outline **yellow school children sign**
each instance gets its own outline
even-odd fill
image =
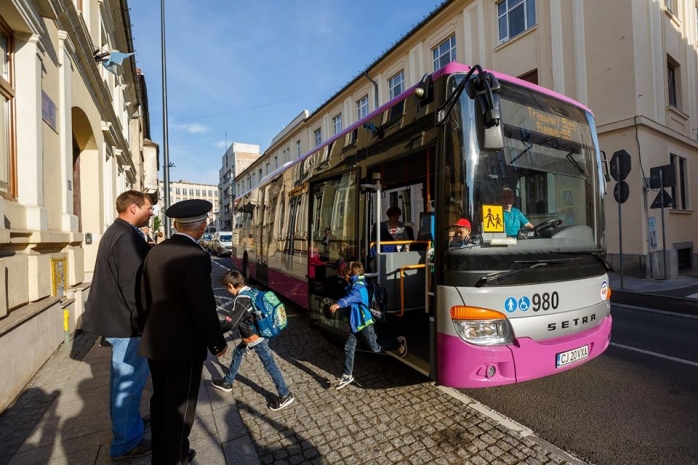
[[[504,232],[503,206],[499,205],[483,205],[483,232]]]

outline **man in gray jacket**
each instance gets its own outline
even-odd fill
[[[148,361],[138,354],[143,324],[139,310],[140,290],[140,280],[144,259],[150,249],[139,228],[146,225],[153,214],[151,200],[147,194],[134,190],[129,190],[119,195],[116,201],[118,217],[106,231],[100,240],[92,283],[83,318],[82,330],[105,337],[112,347],[110,378],[110,410],[113,438],[110,450],[111,457],[116,460],[133,458],[151,454],[150,442],[143,439],[144,423],[139,410],[143,389],[149,376]]]

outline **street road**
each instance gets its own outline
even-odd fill
[[[533,430],[536,435],[586,461],[597,465],[698,463],[698,319],[690,316],[633,309],[614,305],[612,311],[614,322],[611,346],[602,356],[575,369],[554,376],[517,385],[478,390],[460,390],[466,395]],[[214,259],[226,267],[232,267],[232,261],[227,257]]]
[[[595,464],[649,464],[698,463],[698,323],[698,319],[673,314],[650,312],[612,306],[613,324],[612,344],[602,356],[573,370],[550,377],[517,385],[481,390],[460,390],[465,394],[532,429],[536,435],[581,458]]]

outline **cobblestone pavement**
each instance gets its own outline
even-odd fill
[[[564,463],[569,459],[546,449],[532,438],[524,438],[437,388],[425,377],[388,356],[358,353],[354,371],[356,382],[339,391],[334,388],[334,382],[341,372],[344,355],[342,347],[332,344],[319,332],[309,327],[306,315],[289,308],[289,327],[269,344],[296,399],[294,404],[278,412],[269,411],[266,405],[278,395],[258,358],[252,352],[245,357],[231,393],[222,393],[205,383],[214,413],[236,407],[249,433],[261,464],[294,464],[305,463],[326,464],[466,464],[529,464]],[[226,368],[230,362],[230,354],[220,361]],[[208,370],[223,369],[208,361]]]
[[[193,463],[242,465],[251,464],[532,464],[581,463],[563,452],[531,435],[526,437],[465,404],[437,387],[425,377],[386,355],[357,354],[354,374],[356,382],[339,391],[332,385],[341,371],[344,351],[308,325],[307,319],[301,311],[289,308],[289,327],[269,344],[296,399],[294,403],[281,411],[273,412],[266,407],[277,395],[274,385],[253,353],[246,355],[231,394],[212,389],[210,379],[221,375],[230,363],[231,352],[219,362],[210,356],[205,365],[196,420],[190,439],[198,454]],[[95,337],[79,333],[69,346],[62,346],[37,374],[22,394],[0,417],[0,464],[106,464],[111,462],[108,451],[111,434],[108,413],[109,348],[100,347]],[[221,310],[230,302],[230,297],[218,283],[224,269],[215,265],[212,277]],[[151,389],[148,385],[141,413],[146,413]],[[145,457],[129,463],[146,465],[151,459]],[[237,337],[229,337],[231,350]]]

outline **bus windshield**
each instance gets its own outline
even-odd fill
[[[509,285],[546,281],[599,275],[605,272],[598,255],[603,253],[604,220],[603,215],[603,189],[593,117],[588,111],[530,88],[503,81],[499,94],[504,138],[504,150],[487,152],[479,149],[473,121],[475,108],[471,99],[464,95],[460,99],[460,125],[450,124],[452,142],[446,141],[444,196],[446,209],[446,230],[441,239],[445,270],[462,273],[472,273],[468,280],[474,283],[483,276],[482,271],[523,270],[504,284]],[[545,270],[542,264],[554,265],[556,273],[549,273],[550,267]],[[452,82],[457,86],[458,75]]]

